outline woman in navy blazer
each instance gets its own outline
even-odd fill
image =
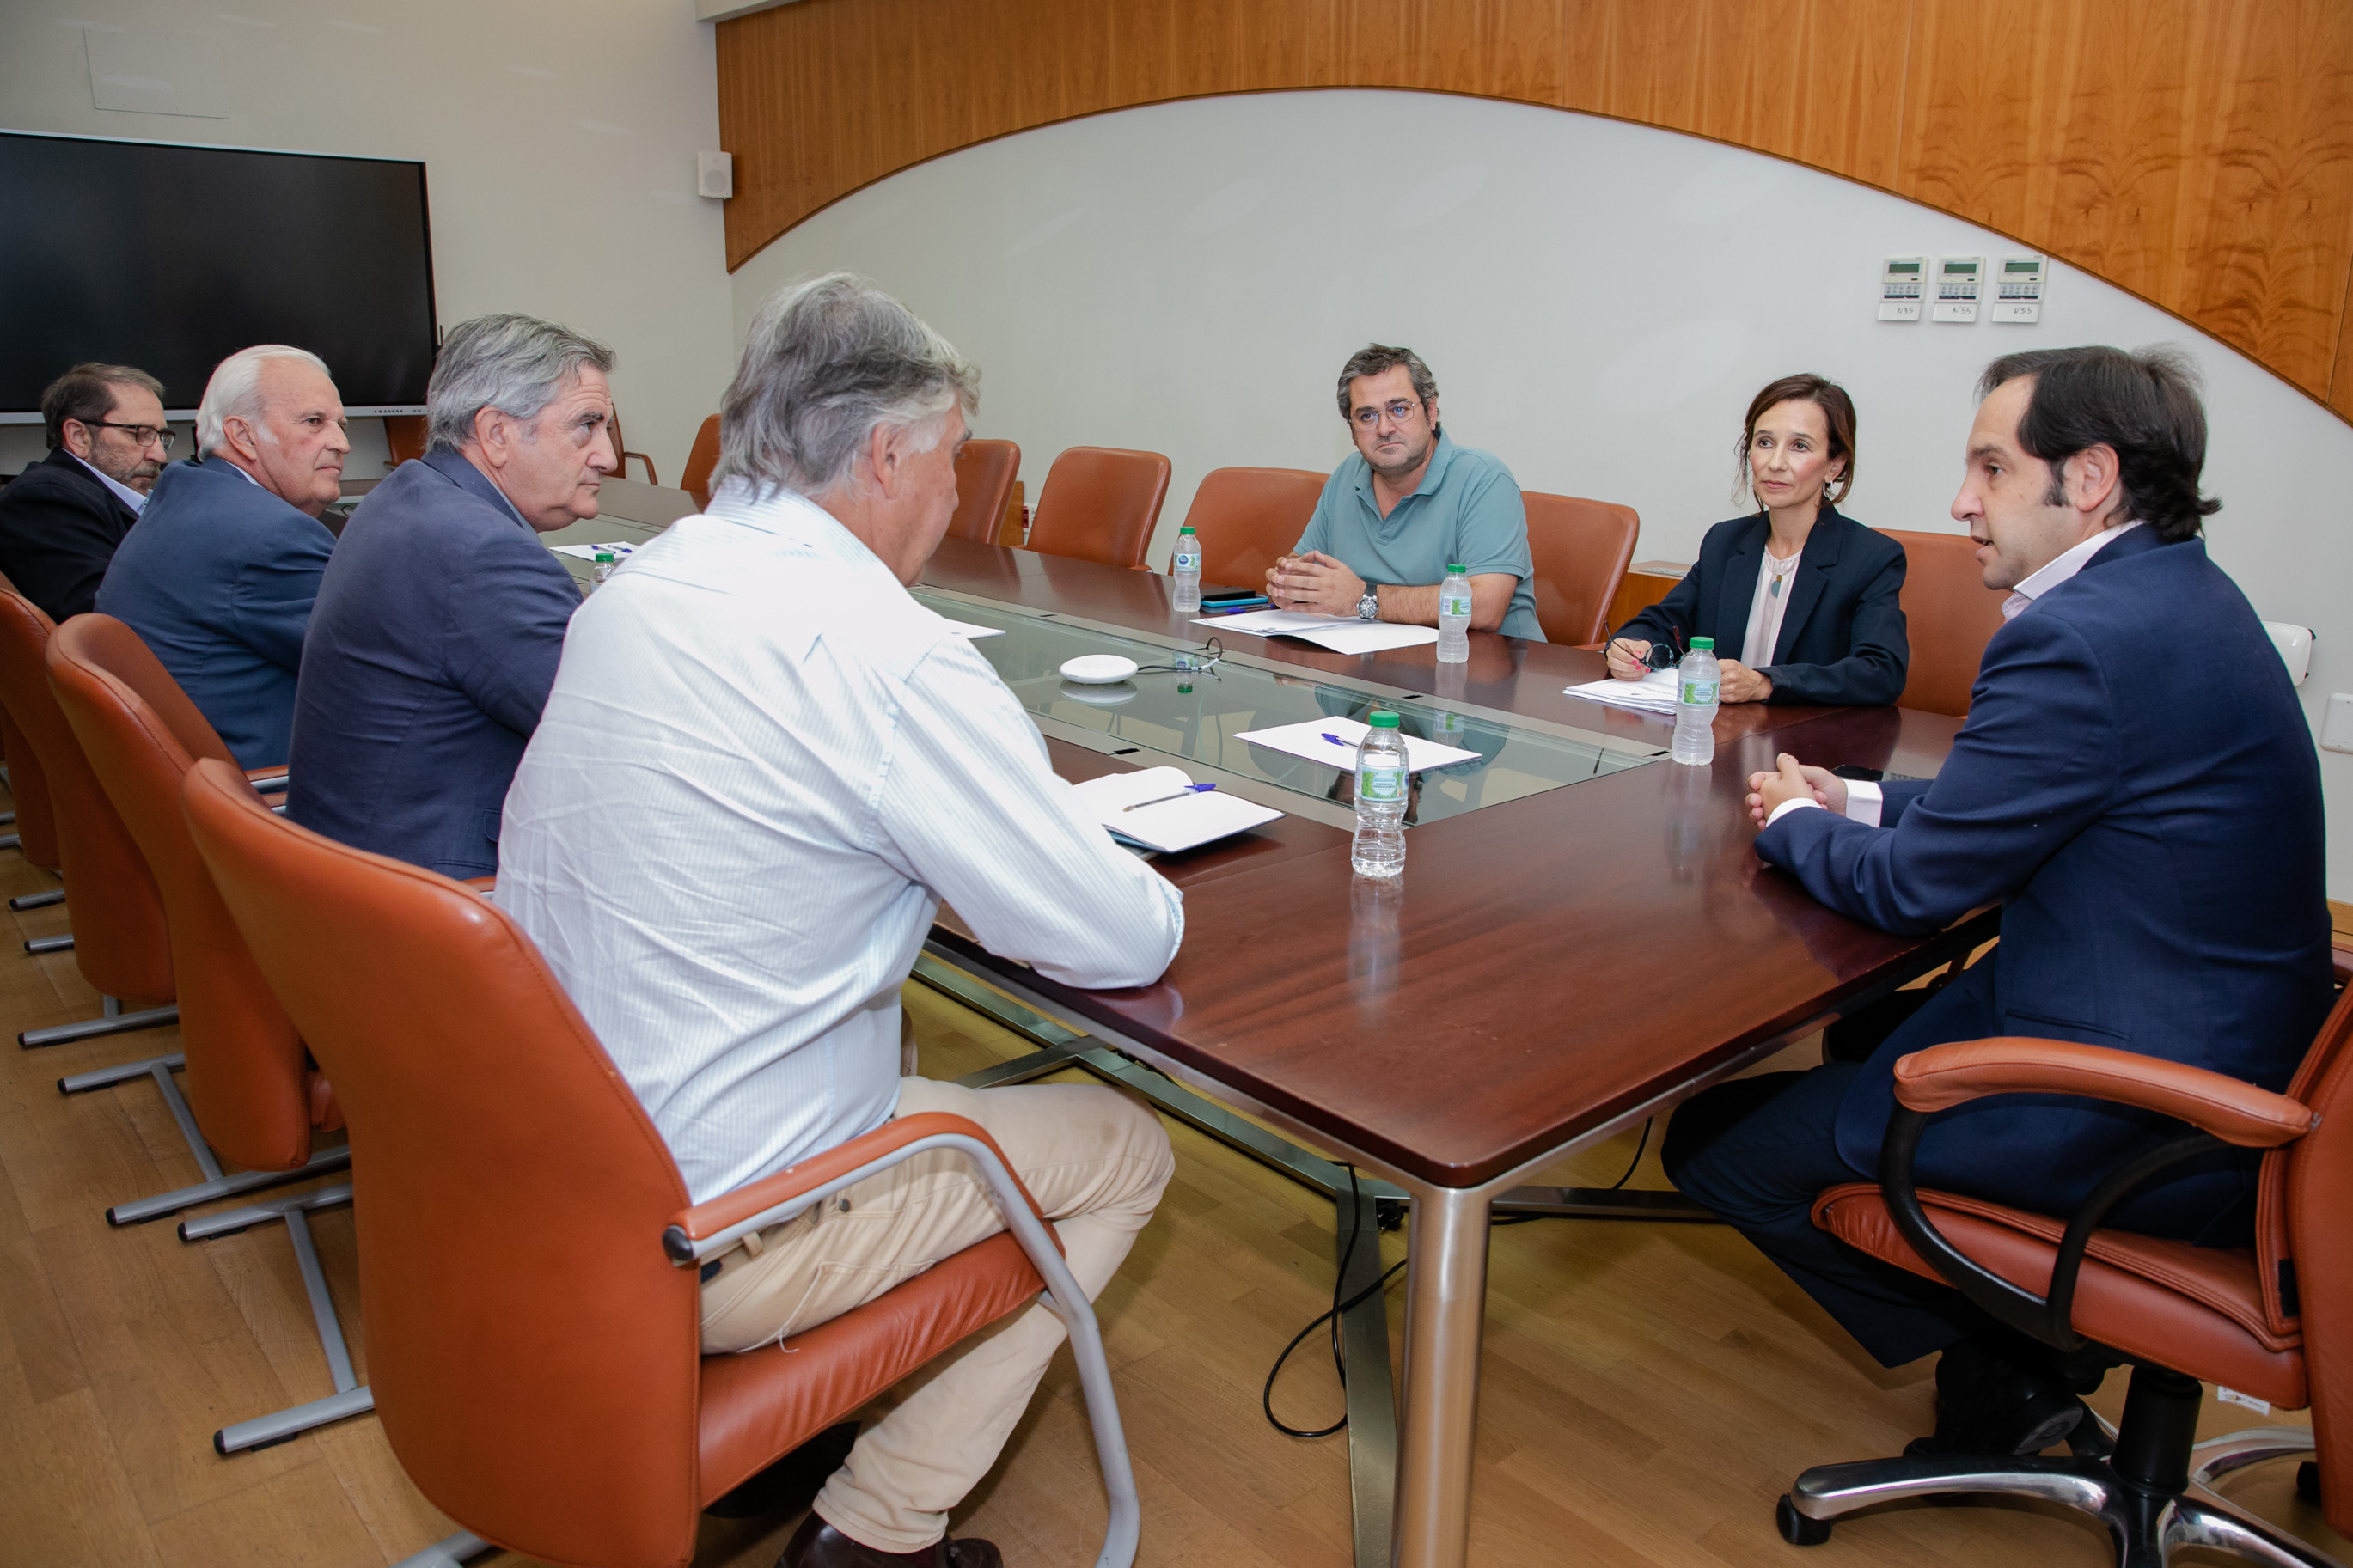
[[[1722,668],[1720,700],[1873,706],[1894,702],[1905,686],[1909,647],[1899,594],[1907,564],[1902,546],[1841,514],[1833,505],[1852,489],[1855,456],[1853,406],[1844,389],[1819,375],[1798,374],[1772,382],[1751,401],[1739,447],[1740,480],[1761,510],[1713,526],[1703,541],[1698,563],[1664,599],[1628,622],[1607,650],[1611,675],[1631,681],[1680,658],[1694,637],[1712,637]]]

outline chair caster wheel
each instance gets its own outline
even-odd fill
[[[2315,1507],[2322,1506],[2319,1471],[2316,1461],[2304,1461],[2296,1468],[2295,1489],[2299,1499]]]
[[[1799,1512],[1788,1496],[1784,1493],[1776,1505],[1776,1523],[1782,1539],[1794,1545],[1808,1546],[1822,1544],[1830,1541],[1832,1526],[1830,1521],[1814,1520]]]

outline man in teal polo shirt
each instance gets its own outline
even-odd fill
[[[1267,575],[1269,597],[1282,608],[1431,626],[1438,622],[1439,588],[1451,564],[1461,563],[1471,576],[1473,628],[1544,641],[1535,607],[1525,510],[1518,488],[1505,465],[1489,453],[1456,446],[1441,431],[1435,378],[1410,349],[1373,344],[1351,357],[1339,376],[1338,401],[1360,455],[1345,461],[1328,481],[1295,552],[1280,559]]]

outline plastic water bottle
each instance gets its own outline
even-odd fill
[[[1201,557],[1199,542],[1193,528],[1188,525],[1181,527],[1175,549],[1172,574],[1172,602],[1175,612],[1198,615],[1200,607],[1201,576]]]
[[[1695,637],[1679,668],[1675,729],[1669,750],[1672,762],[1699,766],[1712,762],[1714,752],[1713,722],[1718,709],[1719,667],[1711,637]]]
[[[600,550],[596,552],[592,569],[591,591],[606,583],[612,575],[617,567],[616,556],[609,551]]]
[[[1409,771],[1398,713],[1377,710],[1368,716],[1368,729],[1359,747],[1355,790],[1356,828],[1352,847],[1352,867],[1356,875],[1381,879],[1395,878],[1401,872],[1405,856],[1403,820],[1407,804]]]
[[[1472,595],[1466,571],[1461,563],[1451,563],[1440,589],[1438,660],[1442,663],[1466,663],[1469,656],[1468,632],[1472,612]]]

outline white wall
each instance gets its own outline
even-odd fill
[[[720,205],[693,195],[695,151],[719,146],[712,28],[695,23],[689,0],[404,0],[395,6],[332,0],[11,0],[0,5],[0,125],[21,130],[425,160],[427,164],[438,311],[445,327],[483,311],[516,310],[560,321],[613,345],[620,358],[614,383],[626,436],[673,484],[695,430],[723,388],[733,355]],[[172,31],[216,39],[225,53],[229,115],[224,119],[93,109],[83,27]],[[42,451],[36,428],[9,428],[0,445],[0,471],[14,471]],[[355,431],[380,473],[381,434]],[[370,477],[355,451],[350,477]]]
[[[1855,517],[1876,526],[1947,531],[1977,373],[1994,354],[2034,344],[2185,342],[2207,371],[2212,437],[2206,484],[2227,506],[2209,526],[2212,551],[2266,618],[2313,626],[2319,635],[2305,702],[2316,725],[2329,691],[2353,689],[2352,427],[2232,349],[2112,287],[2058,266],[2039,327],[1876,322],[1878,268],[1886,254],[2014,254],[2024,247],[1928,208],[1805,168],[1680,134],[1541,108],[1440,95],[1351,90],[1238,96],[1141,108],[1041,129],[950,154],[860,191],[778,238],[734,275],[736,331],[778,283],[839,266],[871,274],[977,360],[985,370],[978,431],[1018,440],[1032,501],[1056,452],[1077,444],[1154,448],[1176,469],[1157,550],[1164,552],[1203,472],[1225,465],[1333,468],[1350,449],[1333,396],[1338,366],[1367,340],[1412,345],[1431,363],[1455,438],[1501,454],[1525,488],[1623,501],[1643,515],[1641,557],[1691,560],[1704,527],[1738,510],[1728,499],[1740,419],[1754,390],[1782,373],[1815,369],[1844,383],[1860,408]],[[2331,806],[2331,896],[2353,900],[2353,756],[2320,753]]]

